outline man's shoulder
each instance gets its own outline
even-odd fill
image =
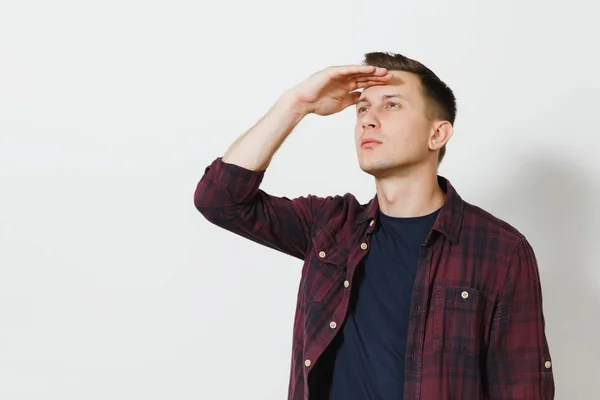
[[[499,237],[510,242],[518,243],[525,240],[525,236],[517,227],[506,220],[479,206],[463,201],[464,205],[463,212],[463,227],[468,234],[477,235],[491,235],[491,237]]]
[[[363,202],[359,201],[357,197],[352,193],[348,193],[328,196],[325,200],[320,202],[320,207],[315,212],[315,228],[327,227],[331,230],[338,230],[348,223],[354,223],[359,221],[373,201]]]

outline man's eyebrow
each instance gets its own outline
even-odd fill
[[[400,98],[405,100],[407,99],[403,96],[399,94],[385,94],[381,96],[382,101],[392,98]],[[362,97],[357,101],[357,105],[361,103],[370,102],[367,97]]]

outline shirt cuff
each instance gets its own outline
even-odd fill
[[[205,170],[205,174],[208,174],[214,185],[229,193],[232,199],[240,203],[251,200],[256,194],[261,184],[264,177],[265,171],[253,171],[234,164],[224,162],[221,157],[217,157]]]

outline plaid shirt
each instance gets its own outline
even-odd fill
[[[447,179],[438,175],[438,180],[446,195],[446,200],[420,253],[412,300],[407,342],[404,400],[496,399],[515,400],[549,400],[554,398],[555,387],[542,307],[542,296],[537,261],[528,241],[514,228],[479,208],[464,202]],[[213,224],[260,244],[303,260],[293,334],[292,360],[288,400],[326,399],[311,389],[311,371],[315,370],[322,355],[341,328],[346,316],[355,271],[368,251],[378,209],[377,196],[366,205],[362,205],[350,194],[323,198],[310,195],[294,199],[272,196],[259,189],[264,174],[226,163],[217,157],[207,168],[196,189],[194,199],[196,208]]]

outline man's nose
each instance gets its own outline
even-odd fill
[[[369,114],[364,116],[361,122],[362,124],[363,129],[379,129],[380,124],[379,121],[376,116],[372,114]]]

